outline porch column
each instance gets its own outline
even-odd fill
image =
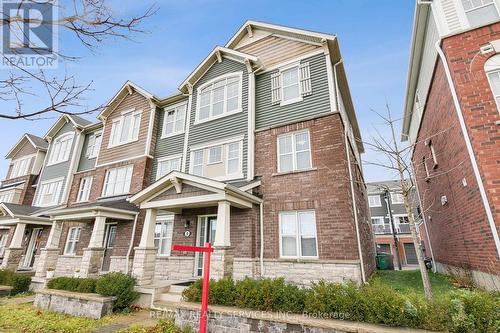
[[[132,271],[132,275],[136,280],[138,285],[147,285],[153,282],[154,277],[156,254],[157,250],[154,245],[154,234],[157,216],[157,209],[147,209],[145,215],[141,237],[139,246],[135,248]]]
[[[61,236],[63,223],[62,221],[53,221],[46,245],[45,247],[41,249],[35,272],[35,277],[46,277],[46,273],[49,268],[55,270],[57,262],[60,249],[59,248],[59,244]]]
[[[233,269],[234,255],[233,256],[230,240],[230,213],[231,207],[229,201],[220,201],[218,204],[217,220],[214,244],[214,252],[212,256],[211,274],[216,280],[224,277],[232,276]]]
[[[22,243],[26,227],[26,223],[16,223],[15,230],[11,242],[8,248],[5,249],[4,256],[2,263],[0,267],[1,269],[5,269],[15,271],[18,267],[22,257],[24,250],[22,247]]]
[[[80,269],[80,273],[82,277],[93,276],[97,275],[102,265],[102,261],[104,253],[103,245],[105,229],[106,217],[101,216],[97,216],[95,219],[91,236],[88,247],[83,250],[83,254]]]

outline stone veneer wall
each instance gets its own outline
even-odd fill
[[[112,272],[125,272],[126,270],[126,263],[127,261],[126,256],[111,256],[110,266],[109,271]],[[129,256],[129,272],[131,271],[132,267],[133,258]]]
[[[75,270],[80,269],[81,259],[82,261],[82,256],[59,256],[55,269],[55,271],[54,275],[57,276],[74,276]]]
[[[194,270],[194,257],[161,257],[157,256],[155,263],[155,271],[154,280],[178,280],[189,279],[193,278]]]

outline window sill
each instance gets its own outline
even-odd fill
[[[283,257],[283,256],[279,258],[276,260],[283,262],[312,262],[319,261],[319,257],[318,256],[314,257]]]
[[[215,120],[223,118],[236,114],[240,113],[243,111],[241,108],[234,111],[229,112],[213,117],[208,118],[203,120],[196,119],[193,125],[196,125],[206,123]],[[198,110],[197,111],[198,113]]]
[[[290,171],[273,173],[271,176],[273,177],[275,176],[279,176],[295,174],[304,173],[313,171],[317,171],[318,169],[315,167],[311,168],[299,170],[296,170]]]
[[[287,101],[283,101],[278,105],[283,106],[284,106],[295,103],[303,101],[303,97],[301,96]]]
[[[211,162],[207,162],[206,166],[207,165],[215,165],[220,164],[224,161],[220,160],[222,161]]]
[[[56,165],[64,163],[69,161],[69,158],[65,160],[52,163],[49,163],[45,166],[47,167]]]
[[[171,133],[170,134],[164,135],[162,133],[162,137],[161,135],[160,139],[164,139],[180,135],[186,133],[183,131],[179,132]]]
[[[108,199],[118,197],[124,197],[129,195],[130,194],[128,191],[127,193],[117,194],[110,195],[106,196],[103,195],[97,198],[97,200],[106,199]]]
[[[137,142],[139,139],[138,138],[130,141],[129,141],[117,144],[112,145],[108,145],[107,148],[109,149],[122,146],[132,143]]]

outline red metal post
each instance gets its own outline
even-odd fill
[[[205,247],[209,250],[204,255],[203,278],[202,301],[200,319],[200,333],[206,333],[207,318],[207,314],[209,294],[210,262],[211,252],[211,244],[206,242]]]

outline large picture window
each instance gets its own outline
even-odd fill
[[[285,172],[309,169],[311,168],[311,158],[310,139],[308,130],[298,132],[280,135],[278,138],[278,172]]]
[[[306,257],[311,258],[318,258],[317,247],[317,239],[315,213],[314,211],[292,211],[290,212],[280,212],[279,216],[280,238],[280,253],[281,257],[296,258]]]
[[[36,206],[45,207],[49,206],[53,206],[59,204],[62,189],[63,179],[59,177],[59,179],[44,181],[39,185],[38,193],[37,202]]]
[[[121,117],[113,121],[112,126],[109,144],[110,148],[111,147],[119,145],[124,144],[138,140],[139,131],[141,118],[141,112],[132,110],[127,112],[123,113]]]
[[[235,113],[241,111],[241,89],[242,73],[234,73],[212,80],[198,88],[197,109],[197,116],[196,121],[201,122],[221,117],[225,115]]]
[[[68,161],[71,151],[74,135],[73,133],[68,133],[58,137],[52,142],[48,161],[48,165],[60,163]]]
[[[207,177],[219,180],[224,180],[235,179],[243,177],[242,165],[243,153],[243,141],[239,138],[238,141],[229,141],[213,145],[208,144],[202,148],[192,150],[191,154],[190,171],[191,174]]]
[[[171,252],[172,241],[173,231],[173,216],[169,215],[167,216],[158,216],[155,228],[154,239],[154,244],[157,249],[157,255],[169,256]]]
[[[133,169],[133,165],[128,165],[128,166],[107,170],[105,180],[103,191],[103,197],[112,196],[124,194],[128,194],[130,190]]]

